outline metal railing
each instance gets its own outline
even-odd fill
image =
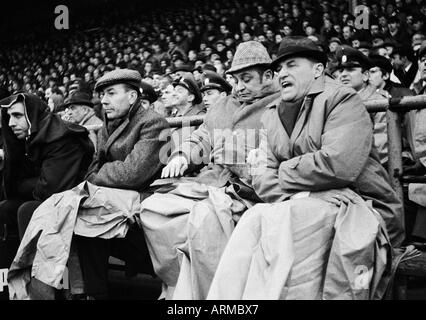
[[[380,112],[387,112],[388,144],[388,152],[389,156],[388,165],[388,171],[392,186],[397,192],[401,199],[403,199],[403,191],[402,186],[403,182],[411,182],[426,183],[426,177],[422,176],[402,176],[402,133],[401,120],[402,114],[414,110],[422,109],[426,108],[426,95],[420,95],[416,96],[408,96],[396,98],[373,100],[365,102],[366,107],[369,113]],[[197,116],[170,118],[166,118],[170,127],[193,126],[198,126],[203,123],[205,115]],[[98,130],[101,126],[85,126],[89,130]]]

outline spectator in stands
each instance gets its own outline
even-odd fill
[[[371,63],[367,57],[357,49],[346,46],[339,47],[337,54],[338,64],[337,68],[340,69],[339,80],[343,85],[353,88],[360,96],[363,101],[374,100],[379,100],[387,97],[386,92],[377,90],[373,85],[369,84],[369,72],[371,65]],[[379,112],[372,114],[372,116],[374,127],[374,145],[379,154],[380,161],[382,165],[386,165],[388,158],[388,148],[386,116],[386,112]]]
[[[89,137],[93,144],[96,153],[97,150],[97,133],[100,128],[103,124],[103,121],[96,116],[93,108],[94,104],[92,103],[90,95],[84,92],[79,91],[75,91],[71,96],[69,96],[61,108],[64,110],[64,114],[62,117],[63,120],[83,126],[93,126],[96,128],[89,128]]]
[[[47,103],[51,112],[56,112],[60,111],[59,108],[63,103],[64,102],[64,98],[62,94],[62,92],[55,92],[50,95],[47,101]]]
[[[106,116],[105,122],[98,136],[98,152],[88,171],[86,178],[92,184],[105,187],[134,190],[141,192],[147,189],[162,167],[159,156],[161,148],[166,144],[160,139],[160,135],[168,132],[168,123],[164,118],[150,109],[143,108],[141,101],[141,77],[138,71],[125,69],[118,69],[107,73],[98,80],[94,89],[101,92],[101,100]],[[76,237],[85,286],[86,294],[96,299],[105,299],[108,294],[108,259],[111,254],[116,254],[125,261],[129,271],[131,266],[148,273],[152,273],[151,263],[145,243],[144,236],[140,229],[133,225],[129,229],[124,239],[114,239],[89,238],[80,236]]]
[[[365,240],[360,238],[351,249],[357,257],[348,255],[345,265],[356,267],[361,256],[378,255],[374,243],[384,236],[380,230],[381,219],[385,220],[392,244],[400,245],[403,239],[402,214],[402,205],[396,193],[389,184],[386,172],[381,166],[372,148],[373,136],[369,116],[358,95],[351,88],[346,88],[324,75],[324,66],[327,60],[326,55],[318,49],[314,42],[304,38],[284,38],[276,59],[270,65],[278,74],[281,96],[268,106],[262,119],[263,127],[267,133],[267,141],[249,155],[248,163],[254,167],[263,166],[263,170],[253,176],[253,186],[262,200],[273,204],[256,204],[242,216],[223,253],[208,294],[208,299],[255,299],[262,296],[271,299],[324,299],[324,294],[331,299],[339,299],[357,288],[350,288],[346,268],[329,268],[334,249],[337,256],[341,255],[339,242],[343,240],[346,249],[357,235],[351,234],[348,243],[338,236],[340,224],[335,222],[342,210],[346,211],[345,218],[354,215],[349,227],[354,228],[369,224],[374,238],[373,242],[361,244]],[[376,260],[367,258],[369,266],[378,277],[371,281],[369,288],[377,288],[378,283],[388,283],[387,268],[393,263],[389,258],[380,266],[376,265]],[[379,299],[384,296],[386,289],[380,288],[372,295],[368,288],[361,299],[370,299],[376,295]],[[365,206],[365,202],[373,201],[373,208],[380,212],[381,218],[377,218],[371,207]],[[334,279],[343,279],[330,284],[323,280],[329,272]],[[308,264],[315,271],[306,279]],[[380,250],[391,253],[386,243]],[[354,136],[354,131],[362,130]]]
[[[187,77],[183,77],[173,83],[174,87],[173,96],[174,100],[173,104],[176,110],[172,116],[177,117],[183,116],[205,114],[205,108],[202,104],[202,97],[198,86],[195,81]]]
[[[406,46],[395,49],[391,56],[394,70],[394,74],[399,80],[402,85],[409,88],[412,84],[414,80],[418,70],[418,64],[410,47],[410,46],[406,45]]]
[[[84,176],[91,161],[94,149],[87,132],[84,128],[66,124],[56,114],[49,112],[47,105],[35,95],[24,93],[18,93],[0,101],[1,109],[3,146],[5,155],[4,160],[3,183],[5,196],[5,200],[0,203],[0,227],[12,255],[0,259],[6,259],[10,266],[19,244],[18,234],[21,239],[34,211],[42,202],[53,194],[72,188],[82,181]],[[37,291],[37,282],[33,283],[33,290]]]
[[[212,106],[214,106],[221,98],[225,97],[230,94],[232,90],[232,86],[222,77],[217,73],[210,71],[206,70],[203,74],[203,84],[200,90],[203,98],[203,103],[207,110]]]
[[[426,41],[423,41],[418,53],[418,65],[420,78],[419,81],[413,84],[413,89],[417,95],[424,94],[426,94]]]
[[[184,250],[181,280],[190,279],[191,285],[182,287],[183,291],[175,293],[175,298],[188,298],[201,299],[205,298],[221,252],[235,223],[247,207],[246,204],[251,203],[257,199],[250,186],[245,160],[247,151],[257,147],[261,117],[267,105],[279,96],[276,93],[276,85],[273,79],[274,74],[269,69],[270,58],[265,47],[256,41],[242,42],[237,48],[232,66],[228,71],[236,80],[236,96],[229,95],[210,109],[203,124],[191,136],[187,141],[172,153],[167,165],[162,172],[162,178],[177,177],[192,172],[211,162],[196,178],[194,183],[172,184],[170,193],[158,192],[141,203],[143,209],[141,214],[142,224],[150,227],[145,229],[156,273],[165,283],[163,292],[169,298],[178,279],[180,260],[178,256],[178,248]],[[228,222],[226,227],[222,228],[216,216],[220,212]],[[188,240],[192,242],[186,249],[181,246]],[[166,215],[172,207],[174,211],[174,216]],[[200,222],[193,224],[194,218]],[[155,241],[163,238],[167,241]],[[154,219],[158,215],[161,220]],[[146,217],[145,212],[151,213]],[[204,266],[198,265],[200,261]]]

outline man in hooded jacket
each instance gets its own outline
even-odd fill
[[[34,211],[42,202],[53,194],[67,190],[75,186],[82,181],[89,165],[91,162],[94,149],[86,129],[80,126],[63,122],[58,115],[51,113],[47,105],[35,95],[24,93],[18,93],[0,101],[2,120],[2,132],[4,144],[4,171],[3,180],[5,201],[0,202],[0,226],[4,240],[9,241],[7,262],[9,266],[19,245],[18,234],[22,237]]]

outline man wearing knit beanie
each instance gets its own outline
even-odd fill
[[[167,193],[156,192],[141,203],[142,211],[140,215],[153,261],[155,272],[164,283],[163,292],[166,298],[187,299],[205,299],[222,252],[238,220],[247,208],[259,200],[251,187],[249,170],[246,163],[247,153],[258,146],[261,126],[261,117],[267,105],[279,96],[274,79],[274,74],[269,67],[271,59],[264,46],[256,41],[248,41],[238,45],[231,67],[228,71],[236,80],[235,93],[221,98],[208,110],[203,124],[171,154],[165,167],[162,172],[162,178],[171,178],[171,184]],[[195,174],[204,167],[190,182],[185,178],[186,183],[177,182],[173,178],[188,174]],[[165,185],[168,180],[158,180],[158,184]],[[224,225],[220,221],[227,221]],[[173,211],[173,215],[167,214]]]

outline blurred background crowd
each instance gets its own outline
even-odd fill
[[[128,68],[138,70],[145,81],[152,85],[165,104],[169,104],[167,87],[182,71],[192,73],[197,81],[202,70],[211,69],[225,77],[224,72],[230,67],[236,46],[243,41],[256,40],[262,43],[274,59],[282,38],[291,35],[303,35],[309,37],[329,53],[329,72],[333,72],[336,47],[344,44],[357,48],[366,55],[377,54],[387,57],[392,63],[391,79],[409,88],[418,78],[416,52],[425,38],[426,0],[358,0],[358,4],[370,8],[368,29],[356,29],[356,18],[351,13],[350,0],[268,0],[246,1],[242,0],[188,1],[153,5],[148,9],[144,2],[118,1],[104,0],[88,7],[76,17],[70,8],[70,30],[55,30],[52,21],[50,29],[38,30],[37,26],[31,26],[31,31],[11,25],[12,30],[3,33],[0,56],[0,87],[10,93],[21,91],[37,94],[48,102],[52,111],[58,109],[73,89],[90,92],[95,104],[99,104],[99,99],[93,91],[94,82],[106,72],[118,68]]]

